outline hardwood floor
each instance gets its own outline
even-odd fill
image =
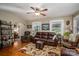
[[[13,46],[0,49],[0,56],[30,56],[27,54],[25,54],[19,51],[19,49],[26,45],[27,44],[29,43],[23,43],[19,40],[17,41],[15,41],[13,45]]]

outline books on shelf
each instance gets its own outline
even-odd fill
[[[3,48],[4,47],[11,45],[12,41],[13,43],[12,34],[12,29],[11,22],[8,22],[0,20],[0,40],[1,44],[0,45],[2,44]]]
[[[11,25],[11,22],[7,22],[7,21],[0,20],[0,23],[3,25]]]

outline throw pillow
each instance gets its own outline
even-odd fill
[[[57,36],[58,35],[54,35],[52,39],[55,40]]]
[[[69,39],[69,41],[74,42],[75,42],[76,38],[76,35],[72,34],[70,34]]]

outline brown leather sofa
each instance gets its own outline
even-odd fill
[[[58,42],[58,39],[57,38],[53,39],[54,35],[57,35],[53,32],[37,32],[33,40],[34,43],[36,43],[36,41],[43,41],[45,43],[43,44],[50,45],[57,46]]]

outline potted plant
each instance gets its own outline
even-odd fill
[[[64,39],[69,39],[70,32],[64,32]]]

